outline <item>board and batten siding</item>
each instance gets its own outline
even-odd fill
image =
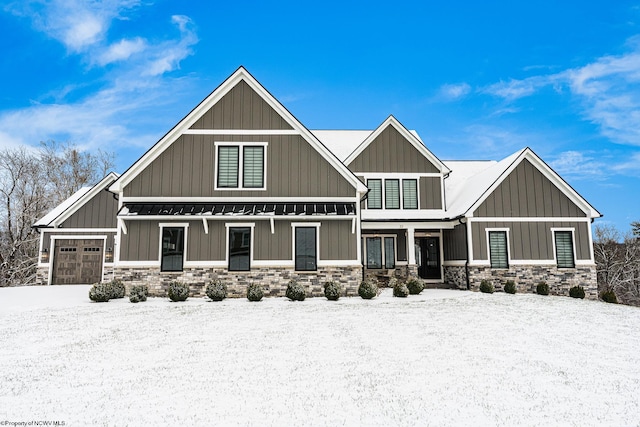
[[[392,126],[389,126],[384,130],[361,152],[359,156],[348,165],[349,169],[357,174],[359,172],[394,173],[439,173],[440,171],[430,162],[408,141]]]
[[[421,177],[419,184],[420,209],[430,210],[431,209],[442,209],[442,180],[438,177]]]
[[[509,255],[511,260],[554,260],[554,243],[551,228],[574,228],[574,234],[576,253],[576,260],[590,260],[589,231],[590,224],[584,221],[578,222],[472,222],[473,260],[488,260],[486,228],[509,228]]]
[[[283,130],[292,128],[271,106],[244,81],[240,81],[210,109],[205,113],[192,125],[190,129],[238,129],[253,130],[276,129]]]
[[[159,261],[160,241],[160,234],[159,221],[153,221],[138,220],[134,221],[126,221],[127,230],[127,234],[120,233],[120,261]]]
[[[353,197],[355,193],[354,187],[323,157],[300,135],[188,135],[181,136],[127,185],[124,190],[124,197],[310,197]],[[266,191],[214,190],[216,153],[214,142],[267,142],[266,155]]]
[[[443,241],[444,261],[462,260],[467,260],[466,228],[466,224],[460,224],[451,229],[443,229]]]
[[[118,203],[113,194],[106,191],[100,191],[91,199],[87,202],[61,224],[60,225],[61,228],[116,228],[116,216],[118,208]]]
[[[60,233],[61,229],[56,229],[49,231],[46,229],[42,229],[43,248],[49,249],[51,244],[51,238],[54,237],[57,239],[67,239],[74,238],[78,236],[107,236],[106,243],[106,249],[110,248],[114,248],[115,232],[69,232],[65,233],[61,232]]]
[[[487,198],[474,212],[474,216],[480,217],[587,217],[585,213],[535,167],[525,158]]]

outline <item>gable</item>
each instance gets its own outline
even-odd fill
[[[371,141],[358,156],[347,165],[353,172],[404,173],[440,173],[439,169],[421,153],[416,149],[412,143],[393,126],[389,125]]]
[[[211,108],[206,111],[189,129],[244,129],[249,130],[264,129],[293,129],[259,94],[257,94],[245,81],[241,80]]]
[[[586,215],[571,199],[525,157],[477,208],[473,215],[479,217],[585,217]]]
[[[118,208],[118,201],[113,197],[114,195],[103,189],[96,194],[79,208],[59,225],[63,228],[116,228],[116,216]]]

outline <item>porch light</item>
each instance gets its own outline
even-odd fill
[[[113,248],[109,247],[106,252],[105,255],[105,261],[106,263],[110,263],[113,262]]]
[[[49,253],[47,248],[44,248],[40,253],[41,264],[42,263],[48,263],[49,261]]]

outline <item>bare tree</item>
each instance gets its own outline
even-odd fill
[[[78,151],[74,145],[49,142],[41,144],[40,149],[21,148],[0,150],[0,286],[28,284],[34,281],[37,262],[39,235],[31,226],[54,207],[83,186],[95,183],[113,166],[114,155],[100,151],[96,154]]]

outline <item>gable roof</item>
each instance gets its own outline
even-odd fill
[[[155,144],[114,182],[108,189],[113,192],[119,192],[149,165],[187,130],[205,113],[211,108],[242,80],[261,97],[272,108],[278,113],[293,130],[299,132],[303,138],[327,160],[358,192],[366,193],[367,188],[330,150],[321,143],[319,139],[302,124],[243,67],[241,66]]]
[[[329,150],[331,150],[343,163],[349,155],[374,131],[372,130],[310,130]],[[409,130],[418,140],[422,144],[424,145],[423,141],[415,130]]]
[[[447,198],[450,202],[446,208],[451,217],[470,216],[511,173],[525,158],[569,198],[575,204],[591,218],[603,216],[581,196],[563,179],[528,147],[514,153],[499,162],[491,161],[466,162],[462,161],[450,161],[446,162],[453,170],[445,182]]]
[[[423,144],[422,140],[417,135],[417,133],[409,131],[392,115],[391,115],[381,124],[352,151],[344,160],[344,165],[349,165],[388,127],[392,127],[397,131],[417,150],[428,160],[442,173],[446,174],[450,172],[449,168]]]
[[[112,172],[107,175],[98,183],[91,187],[87,186],[81,188],[39,220],[32,226],[35,228],[56,227],[61,224],[100,192],[104,190],[120,176],[116,173]]]

